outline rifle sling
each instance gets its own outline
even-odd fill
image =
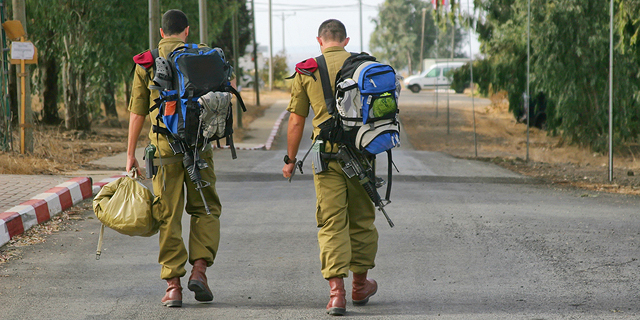
[[[385,200],[389,202],[390,202],[391,189],[392,183],[392,165],[393,167],[392,152],[390,148],[389,150],[385,151],[387,152],[387,156],[388,164],[387,163],[388,169],[388,174],[387,178],[388,178],[386,191]]]
[[[318,65],[318,70],[320,75],[326,107],[330,115],[336,114],[335,100],[333,96],[333,90],[331,84],[325,57],[321,55],[315,58]]]

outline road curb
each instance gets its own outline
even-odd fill
[[[54,216],[83,200],[93,196],[92,181],[90,177],[78,177],[67,181],[33,197],[29,200],[11,208],[4,212],[0,213],[0,247],[8,242],[15,236],[21,234],[33,226],[49,220]]]
[[[99,192],[102,187],[112,181],[124,176],[125,175],[116,175],[92,184],[91,177],[82,177],[74,178],[58,185],[42,193],[36,195],[29,200],[11,208],[4,212],[0,213],[0,247],[7,243],[14,237],[21,234],[35,225],[43,223],[81,201],[92,197]]]

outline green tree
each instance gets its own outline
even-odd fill
[[[420,60],[421,47],[423,43],[423,58],[436,58],[436,32],[438,35],[438,50],[437,57],[444,58],[451,56],[452,35],[451,30],[456,24],[455,10],[457,6],[453,0],[451,10],[447,13],[440,9],[437,13],[431,8],[431,3],[418,0],[386,0],[379,8],[379,16],[372,21],[377,25],[371,36],[370,43],[372,54],[381,60],[388,62],[397,69],[407,68],[410,74],[423,63]],[[455,28],[453,33],[455,48],[459,48],[461,44],[462,34],[459,29]],[[424,28],[424,43],[422,39],[422,10],[426,9]]]
[[[102,116],[101,104],[105,108],[104,113],[109,117],[116,117],[115,96],[118,87],[124,84],[127,101],[131,78],[132,56],[148,48],[148,0],[97,0],[93,1],[75,0],[26,0],[29,36],[39,49],[39,69],[34,86],[44,99],[43,121],[49,123],[58,121],[58,92],[62,92],[65,109],[65,123],[68,128],[85,130],[90,128],[91,121]],[[249,14],[246,8],[246,0],[235,0],[237,6],[229,5],[229,1],[217,0],[207,0],[209,45],[227,46],[231,36],[231,14],[237,9],[239,14],[240,56],[250,41]],[[198,0],[162,0],[160,11],[176,8],[183,10],[190,19],[190,41],[198,42],[199,37]],[[234,56],[230,49],[226,49],[227,58]]]
[[[30,37],[39,49],[41,62],[39,82],[34,86],[43,96],[44,104],[43,121],[47,123],[55,122],[57,117],[58,92],[61,86],[65,108],[65,121],[67,128],[88,130],[92,120],[101,114],[100,105],[104,103],[107,115],[116,116],[114,95],[118,84],[123,82],[132,65],[131,56],[146,47],[147,29],[147,13],[144,1],[136,0],[138,4],[123,0],[79,1],[45,0],[28,0],[26,4],[28,19],[32,22],[29,26]],[[60,87],[60,77],[63,81]]]
[[[273,72],[274,88],[286,89],[286,85],[285,78],[290,75],[288,68],[286,59],[286,55],[282,53],[278,53],[272,58],[273,64]],[[260,75],[264,83],[268,83],[269,79],[269,67],[268,63],[264,65]]]
[[[577,2],[570,0],[539,0],[532,3],[531,28],[531,89],[532,95],[541,90],[552,100],[553,110],[547,110],[548,124],[552,132],[559,133],[571,142],[590,146],[598,152],[606,149],[608,128],[609,22],[609,2],[590,0]],[[527,0],[504,0],[482,1],[476,0],[476,7],[482,9],[483,15],[478,24],[482,51],[487,57],[489,67],[480,87],[490,87],[495,90],[508,90],[510,107],[515,113],[521,104],[521,95],[526,89],[526,34]],[[614,111],[615,140],[620,141],[636,141],[640,132],[640,112],[637,98],[639,86],[637,71],[639,67],[637,44],[633,37],[637,34],[638,20],[628,19],[625,25],[618,22],[618,33],[623,36],[615,50]],[[637,13],[638,0],[619,5],[628,9],[624,14]]]
[[[379,6],[379,12],[378,17],[372,20],[376,25],[375,29],[371,36],[370,43],[372,54],[381,60],[389,63],[397,69],[408,68],[410,74],[415,67],[420,65],[421,61],[419,61],[422,30],[422,9],[427,9],[430,4],[426,2],[417,0],[387,0]],[[436,28],[432,14],[425,14],[425,35],[434,35]],[[433,37],[425,36],[423,51],[425,53],[429,52],[435,42]]]

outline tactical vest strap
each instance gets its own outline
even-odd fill
[[[168,136],[172,136],[171,132],[166,128],[162,127],[161,127],[158,125],[153,125],[152,128],[153,132],[156,133]]]

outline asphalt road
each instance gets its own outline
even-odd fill
[[[379,282],[379,291],[365,308],[347,304],[348,317],[380,319],[627,319],[640,317],[638,242],[640,231],[640,198],[578,190],[559,190],[486,163],[456,159],[437,153],[414,151],[406,144],[394,154],[401,173],[395,176],[391,203],[386,209],[397,226],[391,229],[380,215],[377,224],[380,234],[377,266],[369,274]],[[275,151],[238,151],[238,160],[232,160],[228,150],[217,151],[214,157],[219,178],[217,186],[223,205],[221,246],[214,266],[206,272],[215,297],[213,303],[198,303],[185,288],[183,308],[166,308],[159,303],[167,285],[159,278],[160,268],[157,262],[157,236],[149,238],[127,237],[107,229],[102,259],[94,260],[99,224],[89,211],[69,229],[53,235],[44,243],[23,248],[21,257],[0,266],[0,319],[311,319],[328,318],[324,311],[328,298],[328,283],[321,277],[314,215],[315,195],[309,168],[290,183],[281,177],[284,136],[276,140]]]

